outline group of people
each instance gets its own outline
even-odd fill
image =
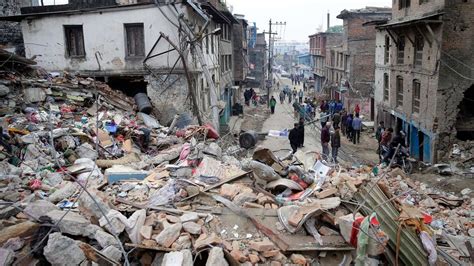
[[[292,85],[300,85],[300,84],[304,77],[301,73],[301,75],[292,74],[291,73],[290,78],[292,82]]]
[[[390,127],[386,129],[383,121],[381,121],[378,126],[376,130],[376,134],[375,135],[378,142],[378,146],[377,153],[381,159],[381,163],[388,163],[394,155],[395,151],[399,145],[404,148],[406,148],[406,134],[402,131],[397,132],[394,137],[394,130]]]
[[[253,100],[255,106],[258,98],[256,93],[253,88],[251,88],[246,90],[245,89],[244,96],[245,103],[248,107],[250,105],[250,101]]]
[[[292,103],[293,99],[295,101],[299,101],[300,104],[303,103],[304,93],[305,92],[301,89],[298,91],[295,86],[294,89],[292,91],[288,88],[290,87],[285,87],[284,89],[280,91],[279,96],[281,104],[282,104],[285,102],[287,96],[288,98],[288,103]]]

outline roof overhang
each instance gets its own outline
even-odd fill
[[[434,24],[438,23],[442,23],[442,19],[433,19],[443,14],[443,12],[439,12],[437,13],[428,15],[420,17],[416,17],[409,19],[405,19],[401,21],[390,21],[384,24],[377,26],[378,29],[391,29],[398,28],[415,25],[418,24],[434,23]]]
[[[206,2],[202,3],[201,2],[201,7],[205,10],[206,10],[208,14],[212,16],[212,20],[218,23],[221,23],[232,24],[231,20],[223,13],[216,8],[211,4]]]

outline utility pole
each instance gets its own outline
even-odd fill
[[[274,43],[275,37],[274,39],[273,35],[278,35],[278,33],[276,32],[272,32],[272,26],[286,26],[286,22],[278,22],[272,23],[272,21],[270,18],[269,23],[269,32],[264,32],[264,34],[268,34],[269,35],[268,54],[268,73],[267,77],[268,79],[266,84],[267,88],[268,101],[268,105],[269,107],[270,93],[270,89],[273,85],[273,58],[274,52],[273,54],[274,47]]]

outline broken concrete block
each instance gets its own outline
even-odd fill
[[[278,255],[280,251],[278,250],[269,250],[271,251],[266,251],[262,253],[263,257],[267,258],[272,257],[274,257]]]
[[[42,88],[32,87],[30,88],[28,88],[23,91],[24,95],[23,100],[27,103],[43,102],[46,98],[46,94]]]
[[[82,249],[78,246],[77,241],[62,235],[61,233],[53,233],[49,235],[48,242],[44,249],[44,255],[49,263],[53,265],[78,265],[82,263],[86,258]]]
[[[306,259],[303,255],[299,254],[295,254],[295,253],[291,255],[290,258],[293,263],[299,265],[306,265]]]
[[[2,247],[6,249],[12,250],[13,251],[17,251],[24,247],[25,241],[21,238],[19,237],[9,238],[8,240]]]
[[[166,215],[166,219],[171,223],[177,223],[181,222],[180,218],[172,215]]]
[[[117,247],[113,246],[108,246],[100,252],[108,258],[115,261],[120,262],[120,261],[122,257],[122,253]]]
[[[48,201],[44,200],[39,200],[32,202],[27,205],[23,212],[29,216],[29,219],[34,219],[38,220],[40,216],[44,216],[45,215],[49,212],[55,210],[59,210],[59,208],[55,205]]]
[[[171,225],[163,230],[155,239],[156,242],[160,245],[164,247],[170,247],[178,238],[180,234],[181,229],[182,229],[182,223],[178,223],[176,224]]]
[[[182,255],[183,253],[183,259],[182,266],[193,266],[193,257],[191,251],[188,249],[186,249],[181,251]]]
[[[174,252],[170,252],[165,254],[161,265],[164,266],[179,266],[183,264],[184,257],[182,252],[176,251]]]
[[[255,193],[251,193],[245,192],[246,193],[241,193],[236,196],[235,196],[233,201],[237,206],[241,206],[242,205],[246,202],[254,202],[257,200],[257,196]]]
[[[48,200],[53,203],[56,203],[62,200],[71,196],[79,187],[78,185],[72,182],[66,181],[65,180],[62,184],[63,186],[57,190],[48,197]]]
[[[144,239],[151,239],[153,228],[152,226],[145,225],[141,227],[140,232],[140,233]]]
[[[105,247],[112,246],[119,247],[120,245],[115,238],[115,237],[110,234],[106,232],[101,230],[97,230],[94,237],[102,248],[107,248]]]
[[[15,257],[15,253],[11,250],[10,249],[0,248],[0,265],[11,265]]]
[[[190,212],[183,214],[180,218],[181,223],[190,222],[195,222],[200,219],[199,218],[198,214],[193,212]]]
[[[185,222],[187,223],[183,223],[183,227],[184,231],[185,231],[191,234],[196,235],[201,233],[201,225],[198,224],[193,222]]]
[[[262,241],[251,241],[250,244],[250,248],[259,252],[263,252],[272,250],[276,249],[274,243],[267,239],[266,239]]]
[[[261,205],[256,203],[249,202],[245,202],[243,206],[246,208],[263,208],[265,207]],[[265,204],[265,206],[270,206],[271,209],[271,204],[267,204],[269,203]]]
[[[229,265],[227,261],[225,259],[223,249],[219,247],[214,247],[210,250],[209,255],[206,264],[206,266],[227,266]]]
[[[62,219],[58,226],[61,232],[72,235],[83,236],[89,236],[89,231],[85,229],[90,225],[89,221],[79,214],[74,212],[68,212],[66,215],[66,211],[54,210],[47,213],[46,216],[50,217],[53,222],[54,223],[58,222],[62,217]]]
[[[341,235],[338,232],[328,227],[324,226],[322,226],[318,231],[321,235],[325,236],[334,235]]]
[[[220,195],[228,199],[233,200],[233,199],[240,191],[239,187],[235,185],[231,184],[223,184],[221,187],[220,191]]]
[[[190,237],[186,234],[187,235],[182,235],[176,240],[175,244],[177,244],[179,248],[183,249],[187,249],[191,248],[192,244]]]

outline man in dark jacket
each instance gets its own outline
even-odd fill
[[[346,123],[347,125],[347,120],[348,116],[346,111],[344,110],[342,111],[341,120],[341,130],[343,135],[345,136],[347,133],[347,127]]]
[[[329,155],[329,151],[330,133],[329,128],[331,127],[330,123],[327,123],[323,128],[321,131],[321,141],[322,147],[323,159],[327,160],[327,159]]]
[[[333,127],[336,128],[334,127],[339,127],[339,124],[341,120],[341,116],[339,112],[335,112],[337,113],[334,113],[332,120],[333,120]]]
[[[305,133],[304,124],[304,118],[300,118],[299,123],[299,128],[298,126],[299,134],[299,143],[298,147],[304,147],[304,137]]]
[[[334,131],[331,135],[331,140],[332,156],[333,158],[335,163],[338,163],[337,157],[338,155],[338,150],[340,147],[341,146],[340,131],[338,126],[334,126]]]
[[[299,137],[299,123],[295,123],[294,126],[294,128],[290,130],[289,135],[289,139],[293,154],[296,153],[298,147],[300,142]]]

